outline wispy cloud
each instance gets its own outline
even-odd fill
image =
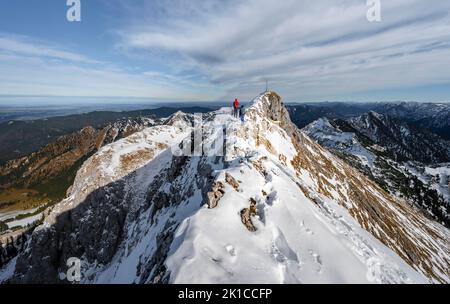
[[[82,55],[68,51],[63,50],[57,47],[50,44],[46,44],[45,42],[35,40],[25,36],[14,35],[0,34],[0,52],[4,54],[12,54],[24,56],[35,57],[41,57],[51,59],[58,59],[79,62],[92,63],[96,61],[94,61]]]
[[[134,97],[146,97],[155,99],[176,100],[202,100],[209,99],[211,92],[208,88],[187,79],[189,78],[161,72],[132,72],[120,65],[96,60],[76,52],[68,51],[57,45],[40,41],[24,36],[1,34],[0,39],[0,95],[41,95],[64,96],[111,96]],[[205,90],[199,90],[200,86]]]
[[[95,96],[119,96],[205,100],[240,98],[250,98],[264,88],[265,79],[288,100],[337,100],[359,96],[375,99],[388,99],[387,90],[410,92],[412,88],[450,84],[450,2],[414,0],[382,0],[382,23],[371,23],[366,20],[366,0],[323,0],[319,1],[301,0],[145,0],[102,0],[103,6],[94,6],[104,15],[109,16],[107,21],[84,19],[82,34],[91,37],[90,26],[96,26],[97,35],[104,35],[100,42],[92,39],[73,41],[77,49],[67,49],[56,35],[44,40],[7,33],[0,33],[0,94]],[[105,57],[101,52],[106,49],[114,55]],[[85,16],[94,16],[98,12],[90,12]],[[86,41],[94,44],[84,48]],[[88,54],[82,51],[99,50]]]
[[[357,92],[445,83],[450,83],[450,27],[450,2],[441,1],[431,4],[418,0],[402,0],[382,1],[382,23],[369,23],[366,19],[366,0],[319,1],[288,0],[210,1],[178,1],[158,1],[146,2],[139,13],[131,9],[132,14],[147,14],[148,18],[133,18],[133,22],[120,30],[121,46],[133,50],[146,50],[155,54],[161,53],[172,56],[166,64],[184,68],[204,76],[211,83],[228,89],[227,97],[238,94],[249,95],[261,88],[264,79],[269,77],[275,87],[290,99],[325,99]]]

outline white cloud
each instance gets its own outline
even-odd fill
[[[108,96],[131,97],[146,97],[155,99],[192,100],[203,100],[211,98],[211,92],[209,87],[191,81],[185,77],[178,76],[161,72],[139,72],[133,73],[118,66],[104,62],[100,62],[75,52],[69,52],[60,47],[31,39],[27,37],[2,34],[0,38],[0,91],[2,95],[41,95],[64,96]]]
[[[11,35],[0,34],[0,52],[5,53],[27,56],[41,57],[65,60],[80,62],[91,63],[95,62],[84,56],[79,54],[64,50],[58,49],[58,48],[45,43],[36,41],[29,38],[25,36]]]
[[[108,63],[45,41],[39,41],[28,37],[0,33],[0,93],[18,95],[120,96],[202,100],[241,98],[250,98],[264,88],[265,78],[269,79],[272,86],[290,101],[335,99],[360,93],[450,83],[450,1],[436,1],[432,4],[422,0],[382,0],[382,23],[369,23],[366,19],[366,0],[323,0],[319,1],[301,0],[155,0],[149,1],[103,0],[121,19],[109,31],[116,42],[113,48],[123,55],[120,62]],[[127,61],[134,62],[137,57],[140,61],[148,58],[149,64],[133,70]]]
[[[395,88],[404,88],[450,82],[450,24],[450,2],[441,1],[431,4],[420,0],[398,0],[382,1],[382,23],[369,23],[366,19],[366,0],[318,1],[292,0],[207,1],[208,5],[204,6],[204,1],[178,1],[168,9],[170,1],[149,2],[141,14],[149,14],[149,18],[137,18],[126,28],[121,30],[121,46],[133,50],[145,50],[170,54],[174,57],[167,65],[176,65],[203,75],[212,83],[230,90],[226,97],[242,94],[249,97],[263,87],[264,78],[270,78],[274,86],[291,99],[303,98],[322,99],[338,94]]]

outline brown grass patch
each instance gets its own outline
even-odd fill
[[[141,150],[135,151],[121,156],[120,158],[121,164],[124,170],[132,170],[137,167],[136,166],[136,165],[141,163],[146,160],[151,160],[154,156],[154,151],[151,149],[147,148]]]

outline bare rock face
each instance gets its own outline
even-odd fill
[[[222,182],[216,182],[213,184],[212,191],[208,192],[207,195],[207,203],[209,208],[212,209],[216,207],[217,207],[218,203],[225,193],[224,187],[225,189],[225,187]]]
[[[290,135],[297,129],[291,121],[288,110],[284,105],[280,96],[276,92],[270,91],[272,92],[267,92],[264,96],[262,106],[260,109],[262,112],[262,116],[266,117],[271,120],[277,124],[282,128]]]
[[[257,215],[257,211],[256,202],[252,197],[250,200],[250,207],[245,209],[241,210],[241,221],[250,232],[254,232],[257,230],[253,223],[251,219],[252,216],[256,216]]]
[[[67,271],[60,266],[65,264],[70,257],[79,257],[84,256],[88,262],[96,261],[106,265],[112,258],[121,240],[125,220],[128,210],[128,205],[124,189],[124,183],[119,181],[102,188],[98,189],[93,192],[76,208],[59,215],[56,223],[50,227],[44,227],[35,231],[28,245],[29,250],[24,251],[18,258],[16,264],[15,275],[11,278],[10,283],[64,283],[59,278],[58,273]]]
[[[227,173],[226,174],[226,182],[230,185],[237,191],[239,190],[239,186],[240,186],[239,182],[237,182],[231,174]]]

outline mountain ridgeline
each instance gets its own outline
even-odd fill
[[[392,193],[348,161],[322,147],[291,121],[289,111],[275,92],[266,92],[255,99],[247,108],[242,121],[231,116],[229,109],[224,108],[204,115],[200,133],[192,124],[193,119],[189,114],[177,113],[167,120],[100,147],[83,162],[66,197],[48,210],[42,222],[32,233],[29,242],[0,269],[0,282],[21,283],[67,283],[67,259],[75,258],[81,261],[81,283],[446,283],[450,282],[450,234],[448,229],[431,219],[406,200]],[[173,151],[196,151],[195,138],[201,134],[203,148],[209,147],[216,153],[178,154]],[[411,149],[392,150],[400,157],[418,157]],[[430,161],[443,157],[433,145]],[[365,134],[363,139],[374,140],[371,134]],[[346,131],[345,137],[354,136]]]
[[[303,129],[307,134],[364,173],[390,193],[406,200],[424,211],[426,215],[431,217],[450,228],[450,142],[426,130],[418,128],[402,120],[371,111],[362,115],[352,118],[331,120],[322,118],[310,124]]]
[[[421,103],[415,102],[363,103],[327,102],[322,103],[291,104],[288,108],[292,120],[299,128],[303,128],[314,121],[321,118],[336,119],[346,119],[362,115],[372,111],[403,121],[420,130],[426,130],[450,141],[450,103]]]
[[[424,129],[420,129],[408,123],[398,119],[393,118],[388,115],[381,115],[371,110],[370,112],[349,120],[350,132],[352,126],[356,132],[358,132],[374,142],[380,144],[388,150],[396,161],[418,161],[426,164],[430,164],[450,162],[450,141],[444,139]],[[338,121],[338,122],[345,132],[345,121]]]
[[[84,128],[91,127],[97,130],[104,128],[119,121],[134,120],[138,120],[143,117],[155,119],[163,117],[167,117],[180,110],[186,113],[203,113],[211,111],[211,108],[196,106],[194,107],[165,107],[153,109],[122,112],[117,112],[99,111],[73,115],[52,117],[44,119],[34,120],[13,120],[0,123],[0,157],[0,165],[8,161],[26,156],[55,141],[60,137],[79,131]]]
[[[0,124],[0,147],[3,163],[0,167],[0,213],[18,210],[28,210],[50,205],[63,199],[74,180],[77,171],[85,161],[103,146],[131,135],[146,128],[163,123],[164,119],[176,112],[177,108],[158,108],[158,109],[124,112],[96,112],[44,119],[33,121],[16,121]],[[198,113],[210,111],[208,108],[192,107],[182,109],[188,113]],[[18,158],[10,159],[17,155],[24,155]]]

